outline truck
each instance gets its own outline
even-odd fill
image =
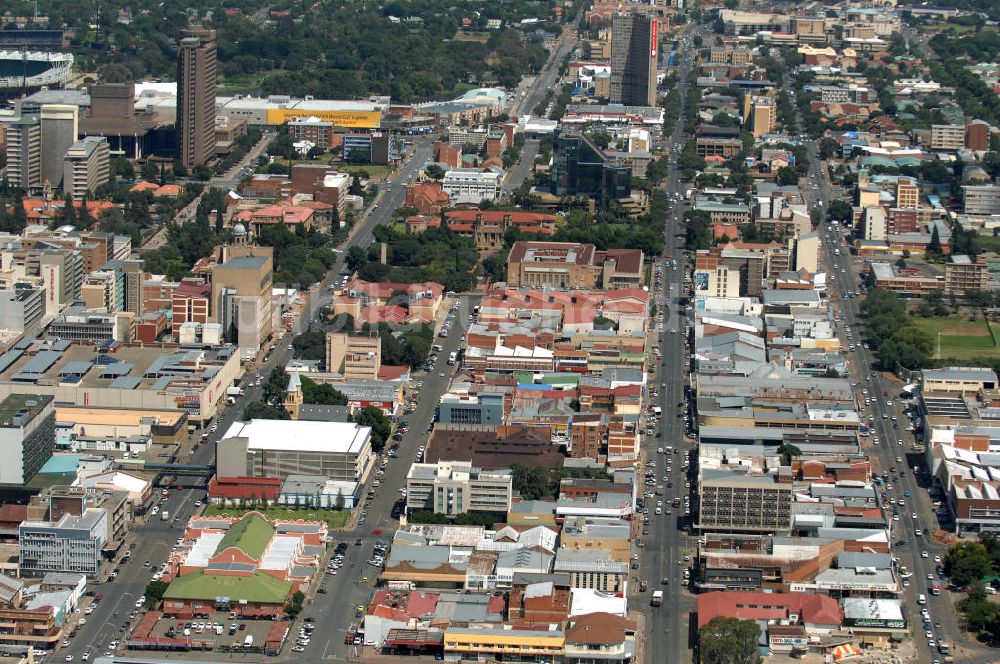
[[[253,643],[253,636],[251,635],[247,635],[245,639],[243,644],[244,648],[248,648],[252,647]]]
[[[453,351],[448,354],[450,355],[449,356],[447,362],[448,365],[453,365],[456,363],[457,357],[457,352]]]
[[[653,592],[651,599],[651,606],[658,607],[662,605],[663,597],[663,591],[658,590]]]
[[[160,512],[161,520],[164,521],[169,521],[169,512],[166,510],[164,510]]]
[[[226,389],[226,393],[227,397],[237,397],[245,395],[245,388],[240,387],[236,386],[232,386]]]

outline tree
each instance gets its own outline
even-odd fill
[[[76,219],[74,201],[71,193],[67,193],[64,200],[61,223],[65,225],[76,227]]]
[[[145,162],[140,169],[140,174],[143,179],[152,182],[158,180],[160,171],[156,164],[151,162]]]
[[[262,402],[256,401],[248,403],[244,410],[242,418],[245,422],[254,419],[285,420],[291,419],[288,413],[282,406],[275,406]]]
[[[960,587],[966,586],[983,578],[993,573],[993,564],[986,547],[978,542],[960,542],[952,547],[944,557],[942,562],[948,576],[954,584]]]
[[[528,500],[536,500],[554,495],[552,489],[546,469],[538,466],[529,466],[522,464],[513,464],[511,468],[512,476],[512,486],[515,491],[519,492],[522,498]]]
[[[798,181],[798,174],[794,168],[788,167],[782,167],[777,171],[776,180],[779,185],[786,186],[795,185]]]
[[[84,230],[88,230],[94,225],[94,220],[90,212],[88,205],[88,201],[86,197],[81,199],[81,203],[78,209],[76,224],[79,229]]]
[[[296,357],[307,360],[317,360],[321,361],[325,359],[326,337],[326,333],[321,330],[313,330],[305,332],[294,339],[293,346]]]
[[[354,419],[356,424],[363,426],[368,426],[372,428],[372,447],[373,451],[378,452],[384,448],[391,432],[391,427],[389,421],[381,410],[372,406],[368,406],[357,412]]]
[[[444,178],[445,172],[443,168],[437,164],[430,164],[424,169],[426,175],[432,179],[437,180],[441,180]]]
[[[802,455],[801,449],[794,445],[785,443],[783,443],[777,448],[777,452],[781,455],[781,461],[782,465],[789,466],[793,458]]]
[[[327,383],[318,383],[303,375],[300,379],[303,395],[303,404],[320,405],[345,406],[348,404],[348,399],[343,393],[337,390],[331,385]]]
[[[134,170],[132,164],[123,156],[117,156],[111,163],[110,171],[113,176],[129,179],[134,178]]]
[[[17,196],[14,201],[12,217],[14,230],[19,233],[24,230],[27,224],[27,218],[26,211],[24,207],[23,198]]]
[[[939,231],[936,224],[933,229],[931,239],[928,248],[928,252],[937,256],[941,256],[943,252]]]
[[[151,609],[156,607],[162,599],[168,587],[168,583],[158,580],[148,583],[145,591],[146,603],[146,607]]]
[[[834,201],[830,202],[828,210],[828,217],[831,221],[844,222],[853,219],[853,208],[849,202],[845,200],[839,199]]]
[[[714,618],[699,630],[699,638],[701,661],[705,664],[759,664],[763,661],[758,652],[758,642],[761,634],[759,625],[754,620],[741,620],[734,618],[719,616]]]
[[[271,371],[263,386],[263,401],[268,404],[278,405],[283,404],[289,380],[289,375],[280,367],[274,367]]]

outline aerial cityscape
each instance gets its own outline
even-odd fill
[[[0,654],[16,663],[503,662],[550,664],[994,663],[1000,660],[1000,7],[996,0],[753,1],[725,0],[312,3],[289,0],[81,0],[10,0],[0,8]]]

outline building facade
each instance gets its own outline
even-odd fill
[[[27,114],[6,125],[6,137],[7,155],[5,176],[10,186],[26,190],[36,190],[42,187],[41,162],[41,127],[39,114]]]
[[[83,574],[90,578],[96,577],[100,572],[101,554],[108,532],[107,511],[101,508],[88,508],[80,515],[64,514],[57,521],[24,521],[19,528],[19,570],[22,577],[37,578],[51,572],[73,572]]]
[[[737,532],[787,532],[791,526],[791,512],[792,482],[780,483],[771,475],[752,476],[724,471],[705,471],[699,481],[699,527],[706,531]]]
[[[62,187],[64,172],[64,159],[68,150],[76,143],[79,129],[79,109],[76,105],[62,104],[49,104],[41,106],[40,114],[41,136],[41,177],[43,185],[47,183],[54,188]]]
[[[43,395],[9,394],[0,404],[0,454],[5,462],[0,465],[0,484],[23,484],[31,480],[51,457],[55,446],[55,417],[52,397]]]
[[[217,81],[215,31],[198,27],[184,31],[179,47],[177,67],[177,99],[176,120],[180,162],[188,168],[203,164],[215,153],[216,123],[216,87]]]
[[[486,471],[473,467],[471,462],[455,461],[440,461],[436,464],[412,464],[407,476],[407,510],[430,510],[437,514],[455,515],[470,512],[485,512],[506,513],[510,508],[512,496],[512,476],[510,471]]]
[[[76,199],[81,199],[91,194],[99,187],[109,181],[110,173],[110,152],[107,139],[103,137],[87,137],[74,143],[66,152],[63,165],[63,188],[65,193]]]
[[[611,102],[632,106],[656,106],[658,46],[658,24],[655,17],[635,12],[615,14],[612,20],[611,63]]]

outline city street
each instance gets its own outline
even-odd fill
[[[665,243],[664,253],[672,258],[663,262],[663,292],[655,292],[658,314],[664,312],[664,321],[658,337],[662,360],[657,368],[657,376],[649,379],[649,388],[659,390],[659,398],[653,401],[663,409],[658,438],[646,438],[643,444],[643,459],[656,461],[656,483],[663,487],[663,495],[647,499],[650,536],[644,536],[641,557],[640,578],[649,582],[648,594],[635,596],[636,608],[648,612],[648,653],[657,653],[670,662],[686,662],[692,659],[689,617],[695,606],[694,598],[686,591],[682,572],[690,563],[682,564],[684,556],[695,556],[696,539],[688,537],[686,529],[691,520],[683,515],[683,507],[673,507],[674,498],[682,502],[691,493],[685,486],[686,477],[682,469],[685,451],[692,450],[696,455],[696,446],[685,438],[687,363],[684,345],[688,321],[680,298],[686,297],[683,277],[686,273],[683,254],[684,240],[684,188],[674,153],[670,157],[669,174],[661,189],[668,195],[679,200],[670,202],[664,231]],[[679,70],[679,88],[682,98],[686,92],[686,78],[692,64],[691,51],[685,51]],[[685,141],[683,110],[666,145],[681,144]],[[649,606],[653,590],[663,590],[663,604],[659,608]],[[666,445],[679,449],[678,453],[658,454],[657,449]],[[663,516],[656,516],[654,507],[662,499]],[[673,471],[667,476],[666,467],[669,462]]]
[[[910,421],[903,412],[904,403],[899,399],[904,384],[889,372],[876,369],[876,359],[864,343],[864,319],[861,315],[861,298],[846,296],[848,292],[857,292],[859,287],[858,268],[840,230],[823,221],[820,227],[825,262],[829,268],[827,285],[834,309],[842,319],[837,329],[844,345],[854,344],[855,351],[845,350],[863,419],[873,416],[871,435],[860,439],[872,461],[872,475],[890,471],[892,488],[879,494],[906,504],[898,508],[899,520],[890,520],[893,555],[913,574],[903,595],[906,602],[905,612],[918,652],[924,653],[928,662],[941,657],[937,650],[929,648],[922,631],[917,595],[925,595],[929,614],[934,625],[934,639],[951,644],[954,656],[973,657],[985,653],[986,649],[963,637],[949,591],[943,590],[940,596],[931,595],[930,586],[936,584],[946,589],[947,584],[938,574],[934,557],[944,555],[948,548],[930,537],[938,528],[937,518],[928,493],[928,478],[923,455],[913,452],[914,435],[902,425]],[[827,210],[831,200],[829,193],[832,186],[822,163],[817,157],[815,143],[811,141],[805,144],[810,152],[810,177],[817,186],[803,187],[810,206]],[[850,327],[855,340],[848,339],[846,327]],[[893,417],[899,421],[900,429],[892,428]],[[886,508],[887,518],[892,519],[892,508]],[[894,477],[890,470],[894,466],[900,474]],[[869,407],[864,406],[866,397],[872,399]],[[920,469],[919,479],[914,469]]]

